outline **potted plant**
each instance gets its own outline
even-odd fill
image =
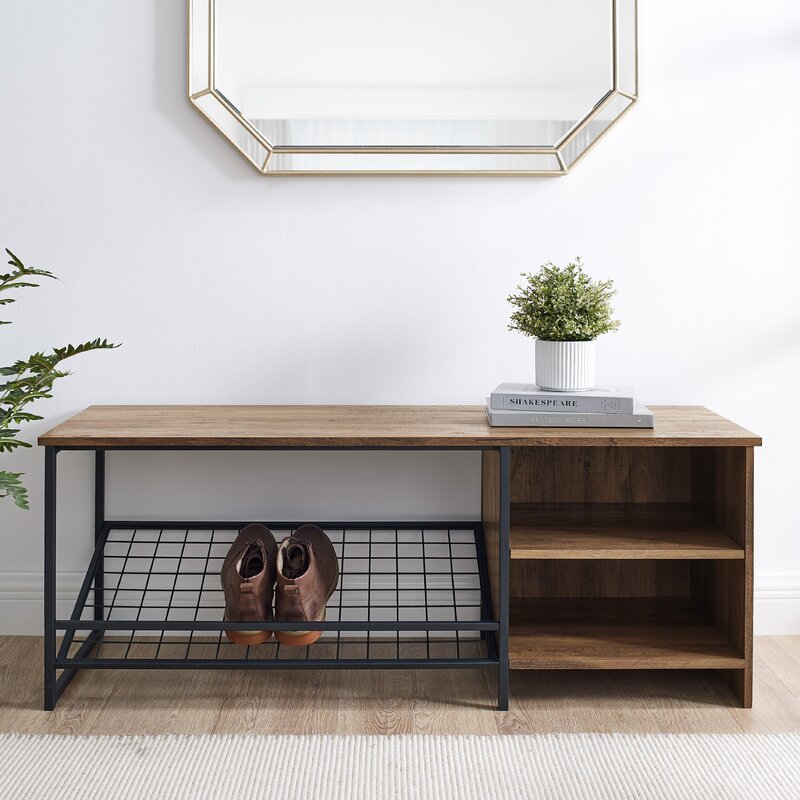
[[[36,353],[9,366],[0,367],[0,454],[31,445],[17,438],[19,424],[42,419],[42,417],[24,410],[28,405],[41,398],[50,398],[55,380],[71,374],[58,367],[62,362],[79,354],[92,350],[113,348],[117,346],[104,340],[96,339],[85,343],[56,348],[50,353]],[[55,278],[53,274],[45,270],[27,267],[10,251],[6,249],[12,269],[5,274],[0,274],[0,293],[23,288],[36,288],[38,284],[31,279],[42,277]],[[0,499],[11,496],[19,508],[29,509],[27,491],[21,481],[22,474],[0,470]],[[0,296],[0,306],[15,303],[15,298]],[[9,323],[0,320],[0,325]]]
[[[582,262],[580,258],[562,269],[550,262],[541,266],[537,274],[523,273],[526,283],[517,287],[517,294],[509,296],[508,300],[514,308],[509,328],[535,338],[535,381],[541,388],[554,391],[578,391],[590,389],[595,384],[595,340],[601,335],[618,329],[620,322],[614,319],[610,300],[616,294],[612,281],[594,281],[584,272]]]

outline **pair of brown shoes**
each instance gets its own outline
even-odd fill
[[[275,598],[275,621],[304,623],[324,621],[327,601],[336,589],[339,574],[338,561],[332,544],[324,532],[315,525],[302,525],[278,545],[271,531],[262,524],[250,524],[241,530],[225,558],[221,574],[221,582],[225,597],[225,620],[235,622],[270,622],[273,618],[273,594]],[[284,630],[275,632],[278,641],[284,645],[305,646],[318,640],[322,631]],[[227,639],[237,644],[252,645],[266,642],[273,632],[266,630],[242,631],[226,630]]]

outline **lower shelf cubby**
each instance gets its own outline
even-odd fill
[[[109,523],[99,542],[70,619],[55,622],[65,632],[56,660],[56,668],[190,668],[356,666],[497,666],[496,621],[491,618],[482,531],[480,523],[404,523],[387,527],[378,523],[323,523],[339,559],[340,581],[327,606],[325,621],[308,627],[323,630],[317,643],[301,647],[282,646],[273,637],[263,644],[244,646],[231,643],[225,635],[224,598],[220,585],[220,570],[226,554],[243,523],[130,523]],[[271,524],[277,541],[290,534],[295,524]],[[239,623],[245,628],[274,630],[279,623]]]
[[[732,634],[729,584],[743,581],[744,561],[725,556],[721,559],[663,558],[535,559],[511,561],[509,661],[512,669],[710,669],[733,670],[745,668],[745,655]]]
[[[746,661],[716,626],[702,603],[688,598],[665,598],[555,598],[513,599],[511,604],[509,655],[511,669],[743,669]]]

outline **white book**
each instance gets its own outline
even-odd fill
[[[496,427],[560,427],[591,428],[654,428],[654,414],[637,400],[633,414],[612,413],[535,412],[513,411],[492,409],[487,403],[486,413],[490,425]]]
[[[490,408],[499,410],[539,412],[623,413],[628,414],[634,413],[634,389],[629,386],[599,386],[585,391],[575,392],[558,392],[543,390],[535,384],[519,383],[502,383],[491,393]]]

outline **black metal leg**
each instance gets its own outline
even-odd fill
[[[486,620],[494,620],[494,610],[492,606],[492,600],[488,574],[486,547],[483,524],[476,527],[475,534],[476,548],[478,559],[479,576],[481,591],[481,619]],[[486,642],[488,658],[497,659],[497,637],[494,631],[487,630],[481,632],[481,636]]]
[[[95,451],[95,546],[92,558],[72,612],[72,619],[81,619],[89,592],[93,590],[94,620],[104,620],[104,549],[108,531],[105,521],[105,451]],[[102,638],[105,631],[94,630],[72,658],[84,658]],[[57,660],[68,658],[76,633],[76,629],[68,629],[64,633],[57,655]],[[75,670],[65,670],[56,685],[56,697],[59,697],[73,675]]]
[[[510,447],[501,447],[500,452],[500,502],[499,525],[499,614],[498,648],[499,666],[498,691],[498,710],[507,711],[509,704],[509,587],[510,555]]]
[[[95,546],[97,549],[104,537],[105,513],[105,451],[98,449],[95,453],[95,486],[94,509],[95,537]],[[104,620],[104,559],[103,552],[101,549],[94,575],[94,620]]]
[[[45,450],[44,527],[44,710],[54,710],[57,697],[56,692],[56,681],[55,658],[56,636],[55,625],[56,611],[56,474],[57,448],[48,446]]]

